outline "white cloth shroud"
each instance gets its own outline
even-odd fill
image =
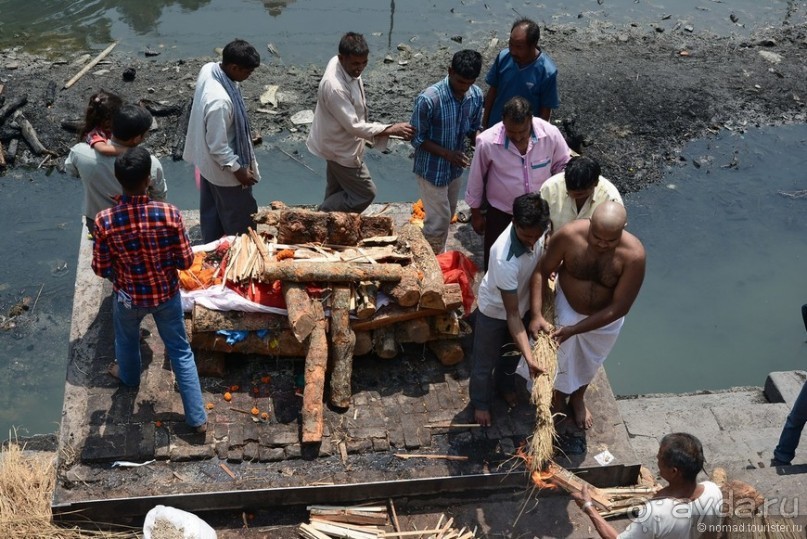
[[[590,383],[614,346],[624,322],[624,316],[600,328],[584,333],[572,336],[561,344],[558,351],[558,370],[554,388],[565,394],[570,394],[581,387]],[[556,288],[556,297],[555,302],[556,324],[561,327],[574,325],[588,316],[576,312],[571,306],[565,296],[558,281]]]

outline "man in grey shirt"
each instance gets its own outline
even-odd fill
[[[105,156],[93,149],[83,141],[72,147],[65,163],[67,173],[80,178],[84,187],[83,215],[90,235],[94,234],[94,222],[97,212],[115,205],[115,197],[122,195],[122,189],[114,174],[114,165],[116,156]],[[138,105],[129,104],[122,106],[113,117],[111,145],[130,149],[142,143],[146,136],[153,120],[149,111]],[[151,180],[148,193],[153,200],[162,201],[166,200],[167,188],[162,167],[158,160],[152,155]]]

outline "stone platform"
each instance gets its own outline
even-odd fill
[[[197,434],[184,424],[181,402],[160,340],[150,317],[143,325],[151,333],[143,338],[144,369],[138,390],[123,388],[105,372],[114,359],[110,284],[91,274],[91,244],[85,239],[81,242],[60,444],[59,474],[53,502],[55,513],[78,511],[95,518],[141,516],[159,502],[193,511],[252,508],[273,505],[352,502],[396,496],[431,495],[487,489],[528,488],[523,463],[514,455],[532,433],[534,416],[525,387],[521,389],[521,404],[509,410],[501,399],[493,403],[494,426],[449,428],[445,424],[467,424],[473,421],[468,398],[468,360],[455,367],[444,367],[422,345],[406,345],[396,359],[386,360],[371,356],[355,358],[352,405],[347,411],[325,409],[325,433],[321,445],[300,444],[299,427],[303,360],[235,355],[228,359],[225,378],[202,377],[204,400],[212,404],[207,434]],[[561,437],[558,464],[585,472],[587,480],[601,486],[626,485],[636,480],[639,466],[605,373],[601,370],[588,392],[596,426],[586,434],[574,429]],[[482,243],[467,224],[453,225],[449,246],[477,259]],[[398,223],[409,217],[409,204],[371,206],[370,211],[390,213]],[[599,465],[593,456],[607,450],[615,458],[606,466]],[[269,413],[268,421],[256,421],[249,412],[254,407]],[[192,239],[199,236],[193,213],[186,216]],[[115,461],[152,462],[140,467],[116,467]],[[223,399],[224,392],[235,386],[231,403]],[[452,458],[428,459],[428,455],[446,455]]]

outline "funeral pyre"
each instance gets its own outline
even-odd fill
[[[417,225],[407,224],[394,231],[392,218],[381,215],[367,216],[351,213],[285,208],[260,211],[256,216],[259,228],[197,252],[193,268],[181,273],[183,296],[194,302],[188,330],[194,350],[305,358],[305,382],[302,411],[302,442],[316,442],[322,439],[326,371],[330,382],[329,401],[334,407],[350,407],[353,357],[371,353],[383,359],[396,357],[402,343],[423,343],[444,365],[454,365],[464,358],[459,338],[469,331],[461,316],[461,307],[470,308],[472,297],[473,264],[465,258],[460,265],[469,269],[459,282],[446,283],[442,266],[456,266],[457,252],[436,256]],[[226,300],[217,304],[218,298],[226,292]]]

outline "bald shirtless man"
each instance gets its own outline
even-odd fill
[[[583,430],[592,427],[592,417],[584,401],[585,391],[614,345],[626,315],[637,296],[644,278],[646,257],[642,244],[635,236],[624,230],[627,220],[625,207],[610,200],[597,207],[590,220],[575,220],[560,228],[553,236],[536,272],[531,280],[532,316],[529,331],[534,335],[541,331],[550,331],[560,345],[558,353],[558,371],[553,398],[554,411],[563,411],[567,398],[577,426]],[[547,298],[549,293],[547,284],[551,275],[557,271],[555,306],[557,327],[553,330],[542,314],[543,298]]]

